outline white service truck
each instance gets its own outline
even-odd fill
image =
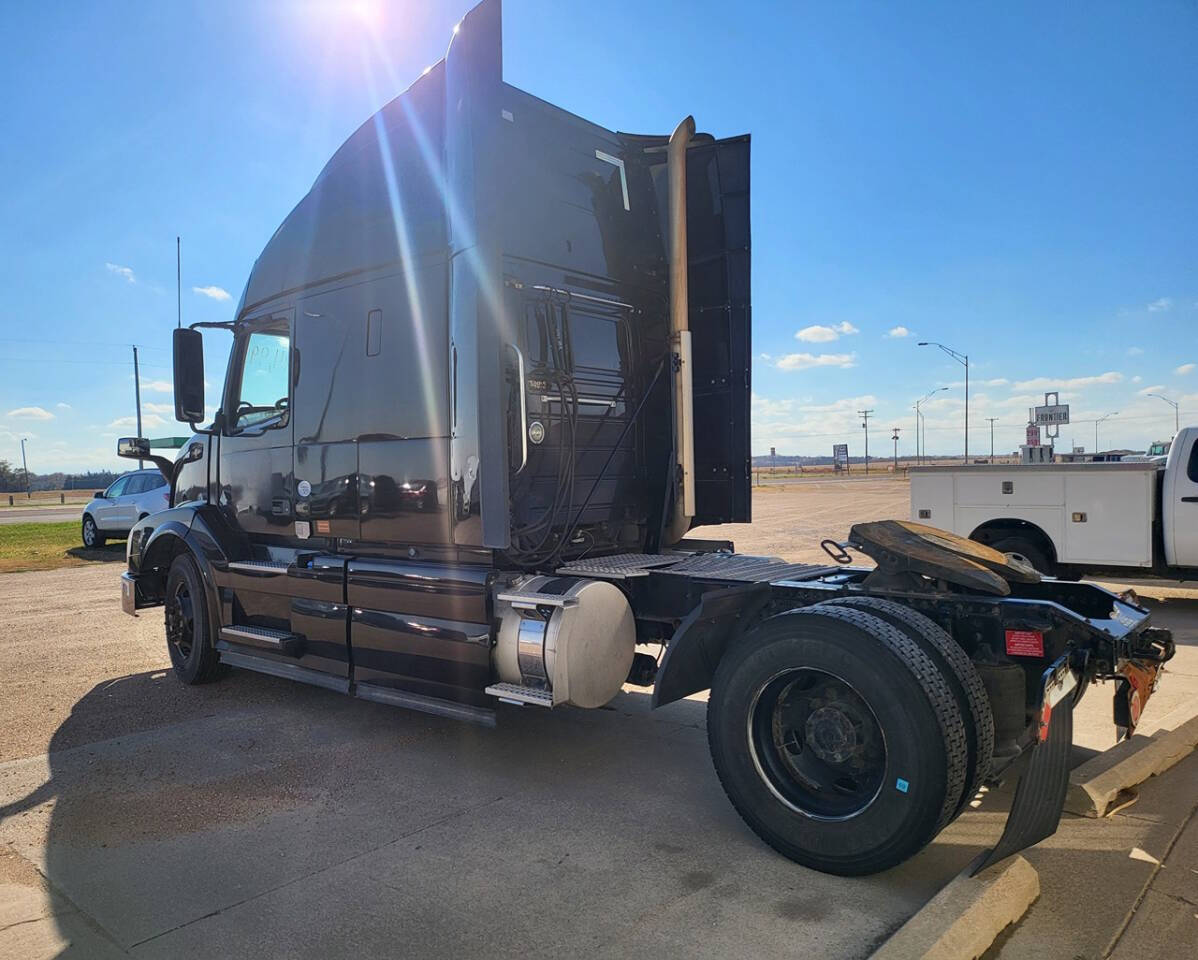
[[[974,539],[1005,553],[1021,555],[1042,572],[1069,579],[1098,573],[1195,581],[1198,573],[1198,425],[1181,430],[1170,447],[1166,463],[1136,462],[922,467],[911,469],[911,519]]]

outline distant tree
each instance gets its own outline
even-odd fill
[[[8,461],[4,460],[0,460],[0,491],[9,492],[14,492],[23,487],[20,478],[19,471],[14,471]]]

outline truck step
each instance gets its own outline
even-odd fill
[[[228,562],[228,570],[243,573],[251,573],[275,575],[285,574],[289,566],[288,561],[250,560],[238,560]]]
[[[578,601],[576,597],[570,597],[561,595],[532,592],[509,591],[497,594],[497,600],[510,603],[513,607],[527,609],[534,609],[539,606],[564,607],[572,607],[577,605]]]
[[[264,627],[235,625],[221,627],[219,636],[221,640],[244,645],[248,645],[290,656],[300,656],[303,648],[303,637],[287,631]]]
[[[504,682],[500,682],[486,687],[485,692],[503,701],[512,703],[527,704],[550,708],[554,706],[553,695],[550,691]]]

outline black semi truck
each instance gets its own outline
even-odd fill
[[[880,871],[920,851],[994,776],[1020,777],[1007,828],[988,863],[1055,831],[1066,786],[1074,701],[1095,680],[1115,680],[1115,722],[1130,732],[1173,644],[1132,597],[1042,578],[1027,564],[943,532],[895,521],[857,525],[820,565],[738,554],[727,542],[687,538],[692,526],[750,521],[750,137],[712,138],[685,118],[670,135],[628,135],[599,127],[502,82],[500,0],[485,0],[458,24],[445,58],[359,128],[336,153],[255,261],[233,320],[174,331],[175,411],[196,432],[174,461],[153,457],[142,437],[119,441],[120,455],[154,460],[172,482],[171,509],[140,521],[130,535],[121,598],[128,613],[162,604],[173,671],[188,685],[218,680],[230,666],[258,670],[390,704],[493,725],[501,704],[596,709],[629,684],[650,688],[655,707],[708,689],[708,731],[714,766],[735,808],[766,842],[800,863],[843,875]],[[220,409],[205,414],[202,326],[233,335]],[[851,566],[848,548],[871,555],[877,566]]]

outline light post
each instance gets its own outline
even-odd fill
[[[914,406],[916,417],[916,429],[917,463],[922,465],[923,454],[921,453],[920,438],[920,425],[921,419],[920,406],[935,394],[942,391],[946,391],[948,387],[939,387],[934,389],[921,399],[916,402]],[[926,449],[926,431],[925,429],[924,446]]]
[[[1175,415],[1175,432],[1174,437],[1179,431],[1179,402],[1174,401],[1162,395],[1150,393],[1145,396],[1158,398],[1164,401],[1173,407]]]
[[[1099,451],[1099,431],[1098,433],[1099,424],[1103,422],[1107,419],[1118,414],[1118,412],[1111,412],[1095,419],[1095,445],[1094,452],[1096,456]]]
[[[27,463],[25,447],[28,438],[21,438],[21,446],[23,469],[26,485],[27,499],[31,499],[31,490],[29,474],[27,467]]]
[[[964,417],[965,425],[964,448],[964,462],[968,464],[969,399],[969,359],[967,355],[958,352],[938,342],[923,341],[918,343],[919,346],[933,345],[939,348],[948,355],[964,365],[965,371],[965,381],[964,390],[965,400]]]

